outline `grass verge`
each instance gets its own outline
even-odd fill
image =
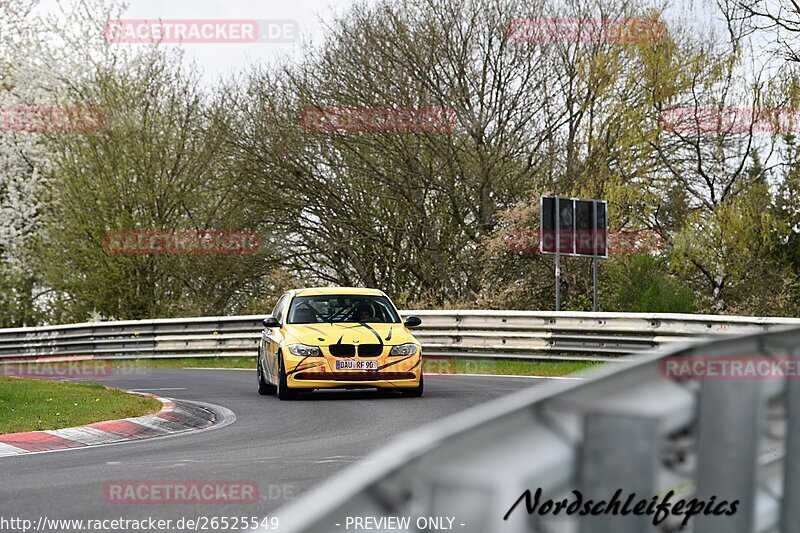
[[[0,377],[0,434],[49,429],[57,429],[88,424],[101,421],[141,416],[159,411],[162,405],[158,400],[146,397],[108,389],[100,385],[81,384],[53,381]]]
[[[79,375],[89,378],[93,375],[106,376],[112,373],[125,374],[135,374],[137,369],[154,368],[208,368],[231,369],[256,369],[256,357],[211,357],[207,358],[148,359],[109,361],[91,361],[0,365],[0,374],[39,377],[69,377]],[[581,372],[603,364],[589,361],[531,361],[508,359],[436,357],[432,356],[423,360],[423,369],[425,373],[438,374],[471,374],[536,376],[559,377]],[[72,373],[68,371],[73,369],[78,373]]]
[[[560,377],[584,371],[605,364],[591,361],[525,361],[509,359],[457,359],[456,364],[456,373],[465,374],[523,375],[528,376],[537,376]],[[432,368],[426,371],[435,372]]]
[[[222,357],[159,359],[139,359],[114,362],[113,368],[219,368],[256,369],[256,356],[251,357]]]
[[[602,363],[586,361],[529,361],[506,359],[470,359],[448,358],[433,358],[424,360],[424,371],[428,373],[457,374],[485,374],[510,375],[551,376],[555,377],[568,375],[596,367]],[[221,357],[219,358],[199,358],[136,360],[113,363],[116,368],[134,367],[153,368],[233,368],[256,369],[256,357]]]

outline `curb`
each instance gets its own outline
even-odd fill
[[[167,436],[174,434],[209,428],[217,421],[217,416],[213,411],[192,402],[177,401],[148,394],[142,394],[160,400],[164,407],[157,413],[140,417],[98,422],[87,425],[61,429],[26,432],[0,435],[0,457],[95,446]]]

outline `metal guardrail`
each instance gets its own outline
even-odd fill
[[[672,504],[680,498],[718,504],[738,501],[736,512],[729,516],[701,513],[694,516],[683,531],[739,533],[800,531],[800,379],[758,380],[679,380],[664,371],[666,359],[693,363],[705,357],[739,358],[758,354],[771,358],[791,357],[800,362],[800,328],[680,345],[638,358],[629,365],[606,366],[580,381],[546,383],[460,413],[399,439],[278,511],[283,533],[325,533],[352,530],[356,519],[373,521],[388,517],[410,517],[410,526],[403,531],[428,531],[418,517],[452,517],[452,530],[473,533],[570,532],[589,533],[663,531],[677,531],[684,516],[671,516],[656,529],[651,516],[601,514],[581,516],[544,510],[547,499],[576,501],[575,489],[586,499],[608,501],[618,489],[639,499],[661,498],[670,490],[676,491]],[[527,489],[534,493],[541,488],[539,507],[530,515],[523,500],[505,520],[507,513]],[[389,527],[374,527],[375,531],[389,531]]]
[[[668,314],[546,312],[461,310],[460,311],[402,311],[403,315],[419,315],[424,323],[414,331],[426,354],[465,357],[487,357],[554,360],[613,360],[622,355],[649,350],[670,343],[711,335],[744,333],[800,323],[800,319]],[[261,315],[244,316],[104,322],[25,328],[0,329],[0,360],[11,361],[79,357],[107,359],[244,356],[255,356],[262,327]]]

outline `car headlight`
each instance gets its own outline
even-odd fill
[[[322,355],[320,348],[316,346],[312,346],[301,344],[291,344],[288,346],[291,354],[298,356],[302,356],[306,357],[310,356],[315,357]]]
[[[390,356],[404,356],[413,355],[417,353],[417,346],[412,343],[408,343],[399,345],[392,347],[390,352]]]

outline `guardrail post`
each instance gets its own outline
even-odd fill
[[[653,419],[595,413],[587,413],[584,424],[584,439],[581,456],[579,488],[585,500],[603,500],[609,503],[617,491],[621,489],[618,499],[620,512],[616,515],[604,512],[596,516],[587,515],[580,518],[580,533],[634,533],[652,530],[652,517],[620,513],[630,494],[635,494],[630,510],[640,499],[650,499],[654,495],[659,430],[657,420]]]
[[[715,506],[723,501],[732,502],[738,500],[737,512],[731,516],[698,513],[694,518],[694,531],[703,532],[750,533],[754,525],[754,514],[758,444],[761,432],[762,408],[761,381],[755,380],[716,379],[703,381],[701,385],[697,426],[698,436],[698,449],[695,497],[706,502],[715,497]]]
[[[97,333],[95,324],[93,321],[90,331],[89,343],[91,347],[90,350],[91,356],[93,357],[97,355],[98,345]]]
[[[795,376],[788,376],[786,382],[787,433],[784,460],[784,487],[781,508],[781,531],[791,531],[800,525],[800,380]],[[795,348],[790,353],[790,357],[796,361],[800,354],[800,348]]]

